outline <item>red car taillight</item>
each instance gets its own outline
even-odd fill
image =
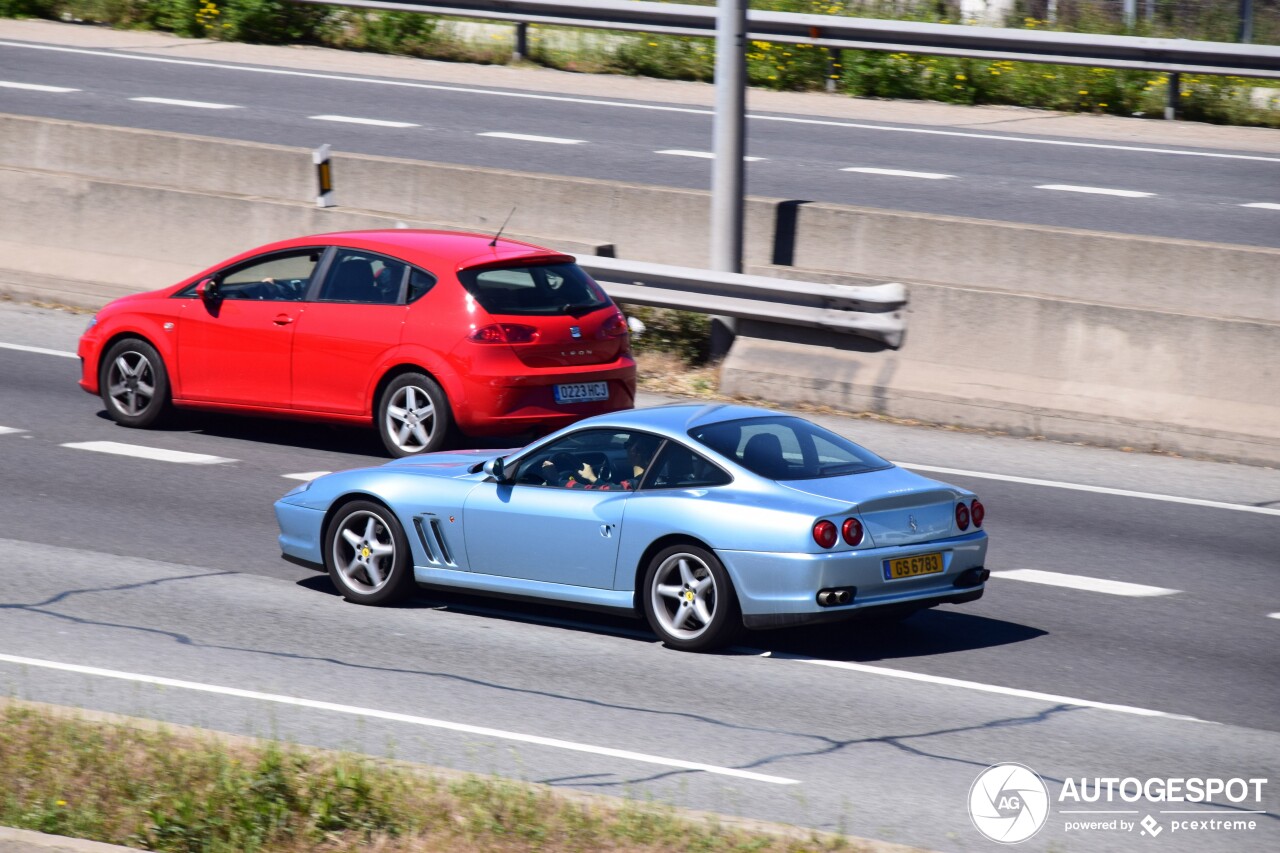
[[[536,327],[519,324],[496,323],[475,330],[468,336],[469,340],[479,343],[504,343],[509,344],[533,342],[538,336],[538,331]]]
[[[981,527],[985,516],[985,508],[983,504],[975,498],[970,505],[970,510],[973,523],[975,527]]]
[[[957,503],[955,510],[955,517],[958,528],[962,531],[968,530],[970,522],[969,511],[967,507],[964,503]]]
[[[836,544],[838,536],[837,528],[833,522],[826,520],[816,522],[813,528],[812,534],[815,541],[818,545],[824,548],[831,548]]]
[[[602,339],[609,339],[621,337],[629,335],[629,328],[626,320],[621,312],[617,312],[605,321],[598,332],[598,337]]]
[[[862,524],[855,518],[848,518],[842,523],[841,532],[843,538],[846,543],[852,546],[856,546],[862,541],[864,534],[864,530]]]

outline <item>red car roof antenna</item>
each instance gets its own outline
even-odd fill
[[[508,223],[516,208],[514,204],[512,209],[509,213],[504,222],[498,231],[488,245],[491,247],[495,246],[498,239]]]

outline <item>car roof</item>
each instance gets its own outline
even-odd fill
[[[306,246],[337,245],[395,256],[416,265],[427,267],[447,266],[454,269],[464,269],[483,265],[544,260],[551,262],[573,262],[572,256],[533,244],[508,238],[495,239],[494,235],[469,232],[403,228],[335,232],[299,237],[262,247],[254,253]]]
[[[785,413],[757,407],[724,403],[676,403],[664,405],[626,410],[591,417],[580,421],[573,425],[572,429],[591,428],[610,428],[643,430],[662,434],[675,438],[687,439],[689,432],[697,427],[715,423],[770,416],[791,416]]]

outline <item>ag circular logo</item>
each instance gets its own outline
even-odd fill
[[[992,841],[1011,844],[1024,841],[1035,835],[1047,821],[1049,810],[1049,795],[1046,785],[1040,777],[1026,766],[1015,763],[1001,763],[988,768],[978,775],[971,788],[969,798],[969,811],[972,822],[979,832]]]

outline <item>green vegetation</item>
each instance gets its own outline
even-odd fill
[[[1169,75],[1148,72],[864,51],[838,52],[811,46],[753,42],[748,50],[748,74],[752,85],[777,90],[820,90],[831,82],[837,91],[851,96],[930,100],[960,104],[998,104],[1121,115],[1162,115],[1168,97]],[[406,13],[368,11],[298,4],[275,0],[0,0],[0,14],[101,22],[116,26],[170,31],[183,36],[268,43],[298,43],[471,62],[500,63],[511,61],[512,27],[502,25],[487,33],[460,35],[458,22]],[[602,34],[534,27],[530,29],[530,61],[565,70],[710,81],[714,71],[714,45],[707,39],[623,33]],[[1131,30],[1119,18],[1121,3],[1098,0],[1062,0],[1054,22],[1030,16],[1028,10],[1045,8],[1039,0],[1019,0],[1018,11],[1008,23],[1013,27],[1235,41],[1239,3],[1229,0],[1206,2],[1156,0],[1150,20],[1143,14]],[[1185,119],[1220,123],[1280,127],[1280,99],[1256,104],[1252,90],[1275,84],[1233,77],[1183,75],[1180,82],[1180,114]],[[955,4],[946,2],[903,4],[895,0],[752,0],[752,8],[803,13],[956,23]],[[1280,44],[1280,2],[1257,0],[1253,38],[1256,43]],[[713,6],[715,0],[685,0],[696,5]]]
[[[623,304],[619,306],[628,317],[633,317],[645,324],[645,330],[641,335],[633,337],[633,348],[638,354],[651,353],[661,353],[673,355],[686,366],[698,366],[707,363],[709,356],[711,318],[707,315],[686,311]]]
[[[439,778],[401,764],[381,763],[359,756],[312,751],[271,743],[250,743],[86,721],[12,703],[0,710],[0,825],[174,853],[264,853],[303,851],[453,851],[614,851],[618,853],[756,853],[855,850],[842,838],[771,835],[728,828],[632,803],[564,797],[545,788],[474,777]]]

